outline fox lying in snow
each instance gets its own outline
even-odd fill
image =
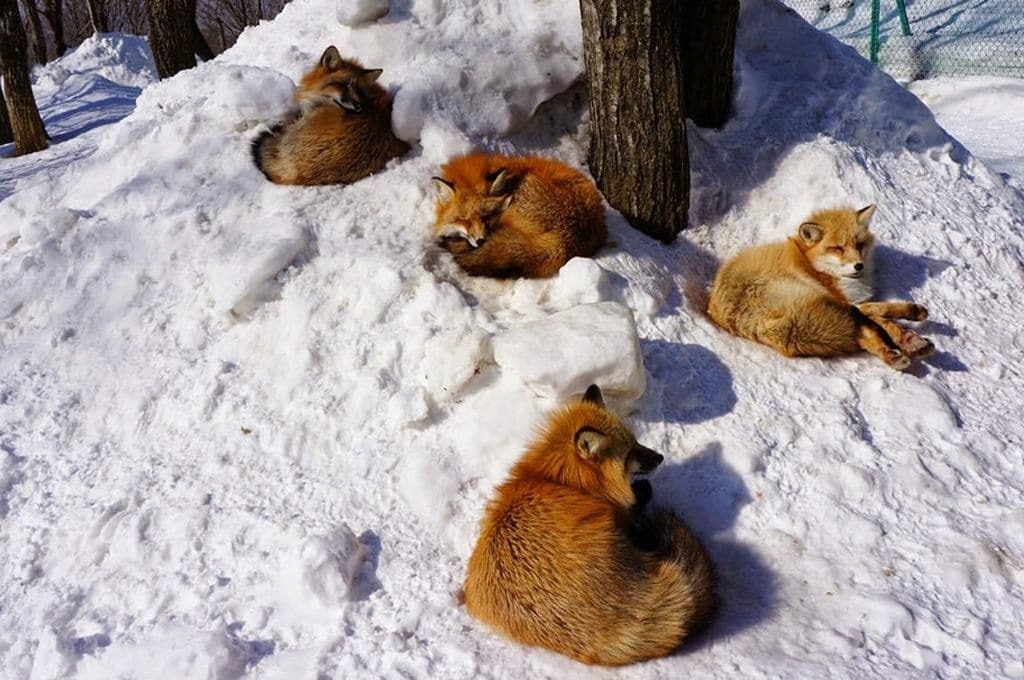
[[[874,239],[868,228],[876,207],[872,205],[857,211],[846,209],[817,212],[787,241],[760,246],[744,251],[723,266],[717,274],[710,295],[708,311],[715,323],[733,334],[771,346],[784,355],[830,357],[865,350],[881,358],[886,364],[901,371],[909,366],[911,359],[931,353],[933,344],[891,319],[925,320],[927,308],[910,302],[867,302],[872,295],[871,253]]]
[[[378,69],[364,69],[356,61],[343,59],[336,48],[332,46],[325,51],[316,67],[304,76],[295,95],[300,112],[295,120],[267,131],[255,140],[252,150],[255,163],[269,179],[279,184],[314,185],[351,183],[381,170],[388,161],[407,152],[410,146],[394,136],[391,127],[392,104],[390,94],[376,82],[382,71]]]
[[[709,620],[716,603],[712,565],[699,542],[679,518],[665,510],[648,517],[642,510],[652,494],[648,480],[631,481],[632,475],[650,472],[662,461],[662,456],[638,444],[632,434],[605,405],[599,387],[591,385],[582,400],[553,413],[540,439],[526,451],[488,505],[476,546],[469,562],[464,594],[469,613],[492,628],[521,643],[544,647],[590,664],[624,665],[666,655]]]
[[[442,169],[441,176],[433,178],[437,201],[434,233],[440,246],[450,252],[458,264],[470,274],[503,278],[525,277],[540,278],[552,276],[572,257],[593,255],[605,242],[607,233],[601,196],[593,182],[581,173],[555,160],[528,156],[508,156],[473,153],[449,161]]]

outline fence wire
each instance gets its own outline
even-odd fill
[[[874,51],[878,65],[898,79],[913,79],[947,75],[996,75],[1024,77],[1024,0],[905,0],[905,18],[897,0],[782,0],[813,25],[855,48],[870,59]],[[878,3],[877,39],[872,50],[872,3]]]

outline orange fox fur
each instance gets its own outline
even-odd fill
[[[718,325],[733,334],[771,346],[784,355],[830,357],[866,350],[899,371],[909,366],[911,359],[933,351],[933,345],[909,329],[890,320],[894,318],[922,320],[928,316],[925,307],[908,302],[866,302],[871,296],[871,251],[874,239],[868,228],[876,207],[872,205],[858,211],[843,209],[818,212],[801,225],[796,235],[785,241],[747,249],[725,264],[717,273],[710,295],[708,313]]]
[[[592,256],[605,242],[607,233],[601,196],[593,182],[581,173],[555,160],[529,156],[511,156],[474,153],[448,161],[434,182],[437,199],[434,233],[440,246],[450,252],[458,264],[470,274],[503,278],[521,277],[540,278],[553,276],[572,256]]]
[[[302,78],[296,96],[300,111],[297,119],[262,134],[253,144],[253,154],[256,164],[270,180],[280,184],[315,185],[351,183],[383,169],[388,161],[407,152],[410,146],[394,136],[391,127],[392,100],[386,90],[375,82],[382,71],[365,69],[356,61],[343,59],[333,46],[326,50],[317,66]]]
[[[544,647],[589,664],[624,665],[666,655],[708,621],[716,605],[713,569],[700,543],[678,517],[666,511],[647,516],[642,512],[652,490],[646,479],[630,483],[632,474],[650,472],[663,458],[637,443],[633,435],[603,403],[599,388],[591,385],[583,399],[554,412],[538,441],[527,450],[489,503],[469,565],[465,588],[466,605],[472,615],[493,629],[518,642]]]

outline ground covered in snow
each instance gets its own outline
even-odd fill
[[[1021,298],[1024,208],[1021,194],[949,136],[919,99],[772,0],[744,0],[738,43],[736,116],[719,132],[692,129],[694,227],[668,248],[645,238],[609,210],[613,246],[546,281],[497,282],[468,279],[429,243],[430,177],[443,159],[474,146],[550,154],[583,168],[587,135],[578,16],[554,3],[520,0],[485,9],[470,0],[393,2],[389,15],[362,24],[380,3],[294,0],[276,20],[245,32],[237,46],[212,62],[146,88],[125,120],[87,134],[89,148],[76,163],[0,159],[0,172],[22,173],[0,213],[0,675],[6,678],[618,677],[892,677],[924,674],[1024,677],[1020,612],[1024,606],[1024,449]],[[460,605],[459,590],[483,506],[547,410],[591,380],[608,385],[642,441],[667,455],[653,479],[656,503],[679,511],[703,540],[719,570],[722,609],[711,628],[671,657],[623,670],[593,670],[547,652],[518,648],[478,626]],[[907,374],[895,373],[866,355],[833,361],[790,360],[714,329],[697,304],[717,261],[752,243],[786,236],[816,207],[874,202],[881,295],[914,298],[932,310],[921,331],[936,341],[939,353]],[[287,113],[294,80],[331,43],[377,68],[396,93],[395,127],[415,148],[383,173],[348,187],[288,188],[270,185],[251,164],[248,143],[268,120]]]

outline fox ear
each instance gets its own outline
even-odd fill
[[[364,69],[360,74],[362,78],[368,82],[374,82],[379,79],[382,74],[382,69]]]
[[[863,208],[856,213],[858,223],[862,226],[867,227],[876,211],[876,207],[875,203]]]
[[[339,69],[343,60],[339,52],[336,47],[332,45],[326,49],[321,57],[320,62],[321,67],[329,71],[334,71]]]
[[[817,224],[808,222],[801,225],[799,229],[799,235],[804,242],[809,245],[813,245],[820,241],[823,235],[823,229]]]
[[[515,194],[509,194],[502,200],[499,208],[501,212],[503,212],[508,209],[512,202]]]
[[[439,177],[432,177],[432,184],[436,195],[438,199],[444,202],[450,201],[454,196],[454,188],[453,184]]]
[[[583,401],[595,404],[600,406],[604,406],[604,402],[602,393],[598,385],[592,384],[587,389],[583,396]]]
[[[590,428],[583,428],[576,433],[575,440],[575,444],[578,454],[585,459],[592,459],[598,457],[602,452],[607,443],[608,438],[599,432]]]
[[[507,181],[507,169],[501,169],[495,177],[490,186],[489,193],[492,196],[500,195],[505,189]]]

